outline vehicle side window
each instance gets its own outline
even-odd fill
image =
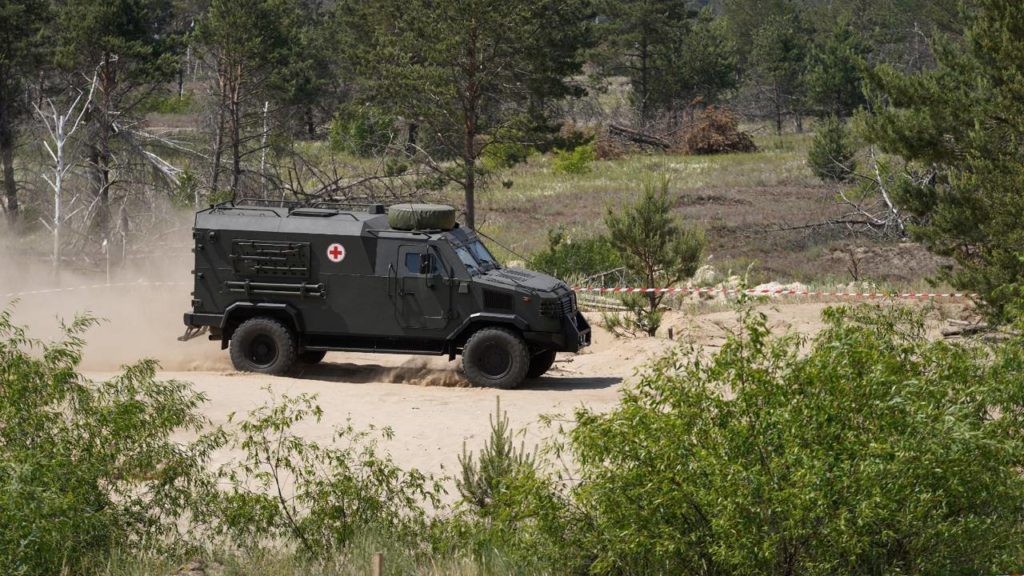
[[[404,265],[407,273],[417,275],[436,274],[440,271],[436,256],[429,259],[430,265],[430,270],[424,269],[425,264],[424,259],[428,253],[414,252],[406,252],[404,259]]]
[[[411,274],[419,274],[420,253],[412,252],[407,252],[405,255],[405,267],[407,272]]]

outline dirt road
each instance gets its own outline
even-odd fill
[[[358,428],[391,427],[395,438],[384,445],[401,466],[441,475],[453,473],[464,444],[471,450],[480,449],[489,432],[489,420],[499,396],[514,428],[523,430],[527,447],[538,443],[551,432],[539,422],[544,415],[570,416],[579,405],[605,411],[616,404],[620,390],[648,360],[682,341],[715,346],[737,319],[733,310],[693,316],[667,314],[666,325],[672,326],[677,343],[663,338],[616,339],[597,328],[595,345],[582,354],[561,356],[548,376],[511,392],[472,388],[457,374],[457,363],[442,358],[331,353],[323,363],[289,379],[233,372],[226,352],[203,338],[184,343],[175,340],[183,331],[181,315],[187,305],[187,286],[142,283],[110,288],[101,287],[23,296],[14,309],[14,321],[29,326],[33,335],[49,339],[58,333],[58,318],[68,319],[83,311],[105,320],[88,333],[83,369],[94,379],[109,377],[122,365],[144,358],[157,358],[164,370],[159,377],[189,381],[210,399],[203,412],[215,423],[223,423],[232,412],[242,413],[281,394],[315,393],[325,414],[322,422],[304,424],[299,432],[317,441],[329,441],[334,427],[349,420]],[[774,325],[815,332],[822,304],[792,303],[779,308],[765,306]]]

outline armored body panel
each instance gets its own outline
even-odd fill
[[[476,337],[473,348],[482,348],[480,332],[487,328],[489,335],[521,342],[531,358],[543,355],[542,365],[558,351],[576,351],[590,343],[590,328],[576,306],[575,295],[564,283],[540,273],[500,267],[474,233],[454,226],[445,230],[398,230],[391,227],[382,207],[373,205],[366,211],[344,211],[331,208],[220,205],[197,213],[195,225],[195,285],[191,312],[185,314],[185,324],[194,329],[209,328],[212,338],[232,347],[232,358],[239,364],[232,340],[236,332],[251,319],[274,323],[289,342],[271,342],[281,334],[253,341],[275,348],[263,356],[294,346],[294,357],[318,358],[328,350],[445,354],[454,359]],[[243,369],[256,369],[244,358],[260,356],[249,349],[239,352]],[[436,217],[443,207],[416,208]],[[424,219],[433,222],[447,222],[446,217]],[[500,361],[491,372],[500,372],[503,365]],[[397,222],[417,220],[414,216]]]

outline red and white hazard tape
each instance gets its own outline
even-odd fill
[[[574,291],[586,293],[644,293],[726,295],[779,296],[828,297],[877,299],[891,298],[910,299],[976,299],[979,295],[968,293],[926,293],[908,292],[904,293],[820,291],[787,289],[754,289],[714,288],[605,288],[575,287]]]
[[[0,294],[0,298],[10,298],[26,296],[47,294],[64,292],[86,290],[122,287],[140,287],[163,286],[187,286],[192,284],[185,282],[123,282],[121,283],[82,285],[69,287],[42,289],[29,291],[15,292]]]

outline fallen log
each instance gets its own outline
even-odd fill
[[[671,144],[663,138],[635,130],[615,124],[608,125],[608,132],[610,136],[628,140],[636,144],[656,147],[665,149],[671,148]]]

